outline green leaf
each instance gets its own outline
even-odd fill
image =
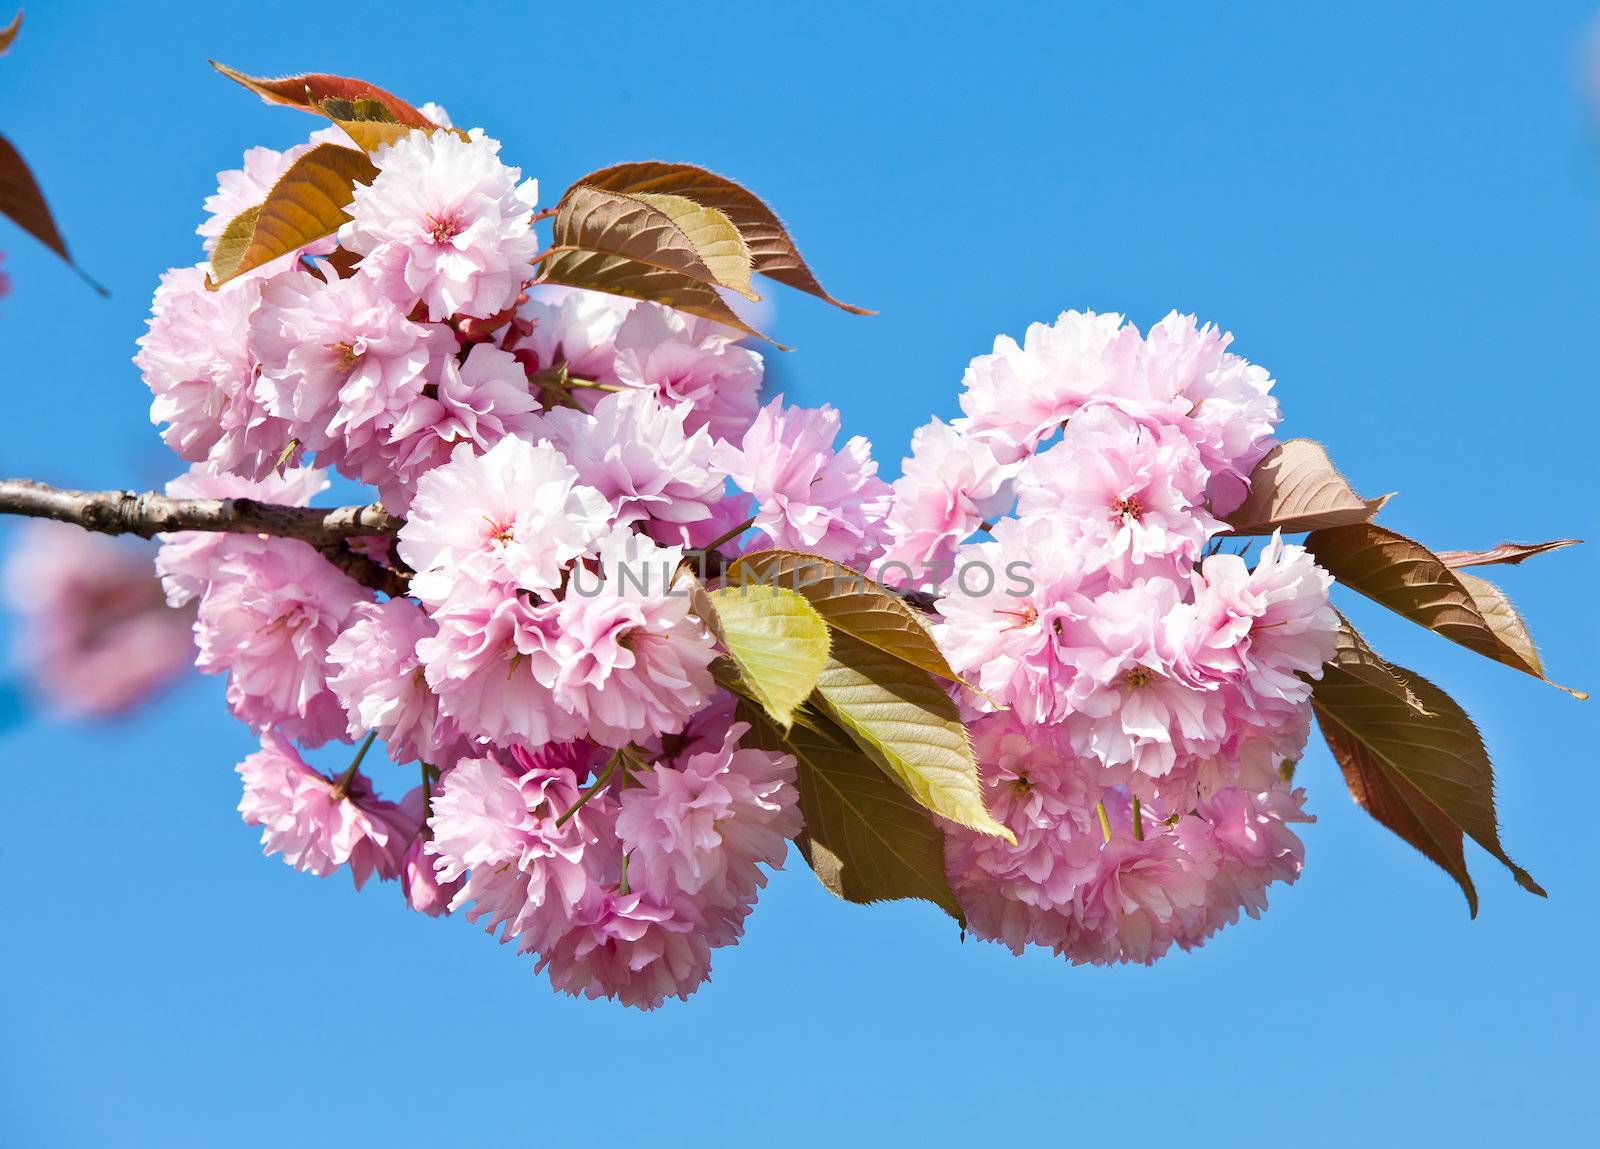
[[[737,717],[751,726],[743,741],[748,745],[791,754],[797,759],[797,784],[805,828],[795,843],[822,885],[840,899],[861,904],[911,898],[929,900],[960,922],[965,919],[946,878],[943,833],[920,806],[844,736],[836,740],[814,730],[796,726],[785,735],[756,707],[742,702]]]
[[[0,134],[0,212],[42,243],[69,265],[87,283],[103,297],[107,291],[92,279],[73,259],[48,207],[41,190],[25,161],[5,137]]]
[[[1293,439],[1276,446],[1257,466],[1250,477],[1250,491],[1243,505],[1225,517],[1235,535],[1268,535],[1276,531],[1295,533],[1370,520],[1392,495],[1364,501],[1335,468],[1321,444],[1305,439]]]
[[[377,169],[362,151],[333,144],[320,144],[296,160],[272,188],[264,202],[231,220],[212,252],[210,286],[214,288],[337,231],[348,218],[345,209],[352,200],[355,183],[368,183],[376,177]]]
[[[1306,549],[1338,581],[1395,612],[1475,652],[1537,678],[1581,698],[1582,694],[1546,679],[1521,620],[1494,587],[1481,603],[1461,577],[1421,543],[1370,522],[1316,530],[1305,538]],[[1516,625],[1502,635],[1508,610]],[[1486,616],[1486,608],[1502,621],[1497,625]]]
[[[323,102],[332,99],[374,102],[382,106],[394,121],[411,127],[432,130],[437,126],[410,104],[380,88],[361,80],[328,74],[305,74],[276,78],[253,77],[212,60],[211,64],[215,70],[260,96],[267,103],[290,107],[316,114],[324,114]]]
[[[730,219],[746,241],[754,271],[855,314],[870,315],[871,311],[846,304],[828,295],[800,254],[796,244],[774,212],[758,197],[734,181],[693,165],[649,161],[614,165],[583,177],[574,184],[632,194],[671,194],[685,197],[705,207],[718,209]]]
[[[814,697],[818,706],[922,806],[955,823],[1015,843],[1014,835],[988,812],[983,803],[977,767],[966,729],[960,721],[956,705],[929,673],[841,631],[834,631],[832,652],[818,682]]]
[[[1313,707],[1324,735],[1355,800],[1375,818],[1448,872],[1461,887],[1474,917],[1477,911],[1477,894],[1467,870],[1463,852],[1463,834],[1472,838],[1508,867],[1521,887],[1543,897],[1546,892],[1508,856],[1500,842],[1494,801],[1492,765],[1475,725],[1451,698],[1425,678],[1380,659],[1348,624],[1343,624],[1336,654],[1313,691]]]
[[[946,680],[967,685],[952,669],[919,616],[902,598],[853,569],[818,556],[783,550],[768,550],[743,556],[730,566],[726,577],[729,584],[756,583],[782,586],[804,595],[830,626],[899,659]]]
[[[706,593],[695,584],[691,589],[691,605],[726,650],[739,671],[739,679],[777,724],[789,730],[796,711],[812,692],[827,662],[830,645],[827,625],[803,597],[789,590],[764,586],[728,588]]]

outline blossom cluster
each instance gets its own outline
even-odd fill
[[[730,944],[800,824],[792,756],[738,745],[743,730],[709,668],[718,648],[677,581],[687,550],[742,535],[746,546],[792,545],[863,563],[877,555],[890,495],[860,438],[836,448],[838,413],[761,401],[763,359],[728,329],[657,306],[583,292],[532,289],[534,185],[500,160],[498,143],[480,134],[415,133],[375,153],[376,179],[356,188],[347,226],[334,236],[217,287],[202,263],[164,276],[137,357],[167,443],[192,466],[166,493],[305,506],[337,476],[374,487],[386,508],[407,518],[398,538],[354,539],[351,553],[410,572],[407,596],[381,597],[308,542],[278,537],[181,533],[165,536],[157,567],[172,605],[194,604],[198,669],[226,677],[228,708],[260,736],[261,749],[244,762],[242,813],[272,853],[305,872],[400,880],[410,906],[429,914],[464,909],[537,958],[558,989],[651,1007],[706,980],[710,950]],[[306,150],[326,135],[294,150],[251,149],[241,169],[223,173],[200,232],[208,246]],[[360,766],[324,775],[301,752],[371,736],[397,765],[416,761],[421,782],[396,802],[381,797]]]
[[[895,491],[894,554],[990,571],[1021,563],[1025,582],[959,579],[960,592],[941,598],[935,633],[953,668],[978,689],[966,696],[987,806],[1018,840],[1013,844],[954,825],[947,828],[949,877],[975,934],[1011,947],[1046,946],[1076,962],[1153,961],[1174,945],[1191,948],[1244,911],[1259,915],[1268,885],[1298,877],[1304,849],[1288,824],[1308,820],[1288,779],[1309,735],[1311,683],[1333,652],[1337,618],[1326,597],[1331,580],[1302,548],[1272,537],[1251,565],[1224,549],[1222,516],[1242,503],[1253,467],[1271,449],[1278,412],[1267,373],[1227,351],[1229,337],[1174,313],[1143,335],[1119,315],[1067,312],[1052,325],[1034,324],[1020,346],[1005,336],[967,369],[958,421],[924,427]]]
[[[762,395],[763,360],[730,330],[652,303],[533,285],[535,189],[483,133],[415,132],[379,149],[339,232],[217,287],[202,263],[163,276],[137,359],[165,440],[190,466],[167,493],[306,505],[337,476],[368,487],[405,522],[397,536],[354,539],[335,555],[293,538],[182,533],[165,536],[157,566],[170,604],[193,607],[198,668],[225,677],[227,705],[261,740],[241,766],[243,815],[272,853],[303,872],[396,880],[415,911],[463,914],[534,958],[558,990],[650,1008],[707,980],[712,950],[735,943],[766,879],[802,828],[794,757],[751,745],[711,667],[720,650],[680,582],[695,551],[796,550],[859,568],[1024,564],[1029,589],[946,593],[933,628],[965,688],[987,803],[1017,843],[947,826],[949,878],[975,932],[1011,945],[1046,944],[1079,961],[1149,960],[1263,905],[1266,885],[1299,873],[1301,796],[1278,777],[1307,736],[1308,684],[1333,642],[1325,578],[1300,549],[1274,540],[1251,567],[1212,545],[1278,422],[1265,373],[1227,352],[1227,338],[1174,315],[1144,336],[1116,316],[1071,313],[972,363],[958,420],[922,427],[897,482],[881,479],[865,438],[841,439],[840,413]],[[324,132],[297,149],[252,149],[207,202],[206,247]],[[361,764],[375,740],[419,782],[398,799],[383,798]],[[352,575],[352,559],[408,573],[407,594],[385,597]],[[316,770],[301,751],[361,741],[363,750],[343,773]]]

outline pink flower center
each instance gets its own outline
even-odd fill
[[[507,544],[515,539],[514,523],[484,515],[484,520],[487,525],[485,537],[486,541],[501,544]]]
[[[1154,676],[1148,669],[1142,666],[1135,666],[1126,673],[1125,682],[1128,687],[1135,689],[1145,686]]]
[[[361,360],[364,354],[356,350],[352,343],[345,341],[330,346],[329,350],[338,354],[336,369],[339,373],[349,373]]]
[[[1127,516],[1135,521],[1140,521],[1145,510],[1143,503],[1136,493],[1114,501],[1112,508],[1115,514]]]
[[[1035,606],[1030,603],[1015,611],[997,610],[994,613],[1016,619],[1014,623],[1005,629],[1009,630],[1022,629],[1034,624],[1038,618],[1038,612]]]
[[[441,216],[436,216],[430,213],[424,219],[425,226],[436,245],[443,245],[452,241],[463,229],[463,224],[459,215],[452,213]]]

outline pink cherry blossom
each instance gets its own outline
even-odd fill
[[[439,608],[459,592],[473,598],[478,587],[506,585],[536,592],[557,588],[564,565],[588,550],[606,528],[611,508],[602,494],[578,482],[578,472],[548,443],[535,444],[515,437],[505,438],[480,456],[465,445],[458,446],[447,463],[423,474],[399,543],[399,555],[417,572],[411,582],[411,593],[431,608]]]
[[[291,744],[279,733],[268,729],[262,736],[261,749],[244,759],[236,769],[244,781],[244,793],[238,808],[246,824],[261,827],[263,851],[265,855],[280,854],[291,867],[324,878],[347,864],[358,891],[375,872],[383,881],[398,877],[407,847],[417,833],[418,821],[402,805],[376,798],[367,779],[356,773],[344,786],[311,769]]]
[[[645,537],[618,530],[600,544],[597,576],[576,572],[564,599],[555,606],[553,629],[554,693],[558,704],[581,720],[589,736],[606,745],[620,746],[634,740],[677,731],[709,700],[715,687],[708,667],[717,650],[701,621],[690,612],[688,590],[673,584],[683,553],[676,547],[660,547]]]
[[[434,766],[446,766],[461,749],[462,736],[454,721],[439,712],[439,700],[428,686],[417,650],[418,642],[435,634],[438,627],[410,599],[398,598],[379,603],[364,602],[356,605],[353,621],[328,648],[329,686],[349,715],[348,736],[354,739],[374,730],[397,762],[420,760]]]
[[[654,392],[660,401],[683,411],[690,432],[703,427],[717,440],[739,441],[756,417],[764,368],[761,355],[737,344],[738,332],[652,303],[639,303],[629,313],[615,336],[614,374],[621,384]]]
[[[999,464],[990,443],[964,435],[936,418],[913,433],[911,457],[903,461],[901,477],[893,483],[893,503],[886,522],[892,541],[881,562],[904,564],[918,577],[928,568],[939,570],[950,566],[957,546],[985,523],[996,520],[1010,509],[1013,499],[1013,467]]]
[[[297,459],[291,424],[270,414],[256,392],[257,361],[248,339],[250,321],[259,305],[263,279],[235,280],[214,291],[206,288],[207,265],[173,269],[164,275],[155,296],[147,333],[138,340],[140,350],[134,361],[153,394],[151,422],[168,424],[161,437],[184,461],[212,461],[217,469],[260,480],[281,463]],[[291,269],[282,274],[295,277],[306,273]]]
[[[891,503],[890,486],[878,477],[867,439],[853,436],[837,454],[833,445],[840,428],[840,414],[829,405],[818,409],[784,408],[780,396],[762,409],[736,449],[728,444],[719,451],[719,462],[740,488],[754,496],[760,506],[754,524],[771,547],[807,552],[847,564],[867,564],[878,558],[889,538],[885,522]]]
[[[531,373],[564,365],[571,376],[590,382],[615,384],[616,338],[621,325],[635,305],[630,301],[602,293],[555,287],[536,287],[518,308],[515,321],[516,333],[511,348],[526,362]]]
[[[264,287],[261,306],[251,320],[251,343],[261,367],[257,391],[268,412],[293,424],[296,437],[310,450],[322,450],[343,439],[353,448],[363,446],[387,431],[422,394],[430,368],[456,349],[455,339],[446,327],[415,323],[367,277],[339,278],[326,281],[313,274],[277,278]]]
[[[1193,562],[1211,536],[1225,527],[1203,508],[1208,476],[1193,445],[1173,427],[1150,430],[1112,408],[1096,408],[1075,417],[1063,441],[1027,461],[1018,482],[1018,514],[1059,517],[1086,545],[1080,551],[1121,581],[1139,574],[1171,574]]]
[[[381,171],[370,185],[356,185],[350,220],[339,233],[340,245],[362,256],[361,273],[373,277],[382,293],[409,312],[411,302],[422,301],[435,322],[456,315],[488,318],[512,306],[532,271],[528,264],[539,246],[530,224],[537,186],[531,180],[519,185],[520,171],[500,162],[498,143],[477,133],[467,141],[448,131],[412,132],[373,157]]]
[[[630,856],[630,883],[662,898],[676,891],[695,895],[707,887],[729,887],[740,896],[749,896],[761,879],[755,865],[782,866],[787,841],[801,829],[795,785],[795,761],[791,755],[738,747],[748,725],[738,722],[726,728],[721,746],[683,755],[671,764],[660,762],[621,795],[616,830]]]
[[[275,539],[261,549],[234,553],[216,567],[210,587],[202,600],[195,628],[198,656],[195,664],[204,674],[228,673],[227,701],[234,714],[260,732],[274,727],[304,745],[316,746],[345,736],[348,724],[343,708],[328,685],[330,644],[353,618],[357,604],[368,598],[365,589],[327,562],[313,547],[295,540]]]
[[[582,737],[587,732],[581,718],[557,702],[553,689],[560,666],[554,652],[558,637],[558,604],[536,603],[513,587],[487,588],[469,602],[459,596],[433,614],[438,634],[418,640],[417,653],[424,667],[427,686],[438,696],[440,711],[471,737],[504,746],[523,743],[535,746]]]
[[[664,406],[648,393],[633,391],[605,396],[589,415],[570,408],[556,408],[543,417],[540,429],[576,469],[580,482],[599,491],[612,505],[614,524],[620,526],[648,520],[673,524],[689,524],[708,520],[724,494],[724,474],[713,466],[713,441],[702,429],[686,434],[683,412]]]

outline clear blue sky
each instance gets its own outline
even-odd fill
[[[194,258],[201,199],[247,145],[294,143],[313,121],[258,102],[209,72],[207,56],[256,72],[327,70],[362,76],[487,128],[552,198],[576,176],[614,160],[685,158],[738,177],[776,203],[833,292],[883,312],[860,320],[783,292],[775,333],[799,349],[780,365],[790,396],[837,404],[893,472],[914,424],[953,411],[962,366],[994,338],[1070,306],[1125,311],[1145,325],[1175,306],[1218,322],[1278,378],[1288,433],[1321,438],[1364,492],[1400,491],[1385,520],[1442,548],[1600,532],[1594,500],[1600,161],[1581,74],[1591,5],[1372,4],[908,5],[874,12],[725,5],[338,5],[36,4],[0,78],[0,126],[33,162],[81,259],[115,294],[100,301],[15,229],[0,223],[14,294],[0,303],[0,372],[8,402],[0,471],[86,485],[150,484],[170,474],[129,360],[159,271]],[[1301,767],[1316,814],[1305,877],[1264,916],[1152,969],[1085,970],[967,942],[929,906],[848,907],[823,893],[798,861],[769,888],[741,946],[719,954],[713,982],[692,1000],[648,1015],[564,999],[469,925],[408,914],[396,889],[310,879],[263,858],[233,809],[247,733],[223,714],[220,682],[195,680],[135,721],[85,730],[40,722],[0,735],[5,771],[0,857],[9,906],[0,949],[0,1146],[961,1144],[1173,1138],[1183,1145],[1517,1144],[1593,1130],[1597,868],[1591,812],[1599,712],[1356,603],[1351,613],[1391,659],[1426,671],[1470,707],[1496,753],[1507,846],[1552,892],[1535,900],[1475,850],[1483,911],[1474,923],[1450,880],[1357,812],[1320,744]],[[1594,546],[1503,572],[1558,678],[1597,689]]]

